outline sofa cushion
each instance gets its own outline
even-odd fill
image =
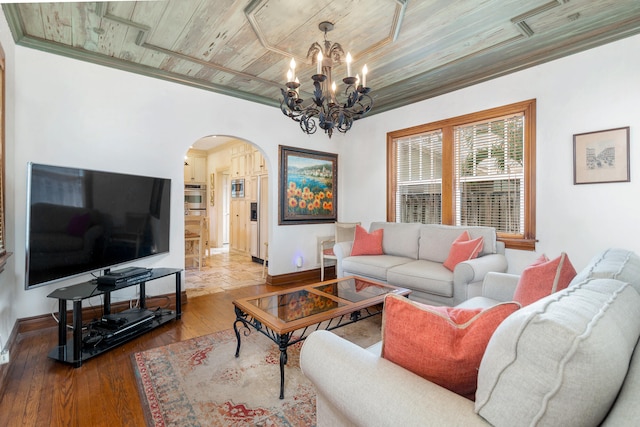
[[[615,279],[632,284],[638,293],[640,293],[640,257],[632,251],[616,248],[610,248],[594,256],[588,265],[577,274],[572,281],[569,286],[583,281],[588,278],[610,278]]]
[[[456,265],[461,262],[476,258],[482,249],[483,247],[483,238],[479,237],[475,239],[470,239],[469,232],[465,230],[452,244],[447,258],[443,264],[448,270],[453,271]]]
[[[343,259],[342,264],[344,275],[359,275],[368,277],[383,281],[387,281],[388,270],[393,267],[413,261],[410,258],[387,255],[369,256],[364,256],[350,256]]]
[[[351,252],[351,256],[368,255],[382,255],[383,251],[382,247],[383,229],[374,230],[370,234],[361,225],[356,225],[355,231],[355,235]]]
[[[496,234],[495,229],[490,227],[471,226],[465,227],[434,224],[428,224],[421,227],[420,232],[420,246],[418,255],[419,259],[428,260],[443,263],[447,258],[451,247],[453,243],[459,236],[462,231],[468,231],[471,239],[475,239],[479,237],[483,237],[483,247],[479,254],[481,256],[497,253]]]
[[[640,396],[640,351],[636,343],[636,349],[632,357],[626,378],[613,406],[602,426],[605,427],[612,427],[628,425],[631,420],[640,420],[640,405],[638,405],[638,396]]]
[[[550,261],[544,254],[540,257],[531,265],[523,270],[516,288],[513,299],[518,302],[523,306],[528,305],[544,297],[560,290],[565,289],[576,275],[576,271],[565,252],[558,257]]]
[[[423,260],[415,260],[398,265],[391,268],[387,272],[387,282],[390,284],[445,297],[453,297],[453,273],[442,265],[444,264]]]
[[[588,279],[562,291],[555,293],[519,310],[504,321],[495,332],[488,345],[479,370],[475,410],[494,426],[535,425],[597,425],[603,420],[616,397],[624,380],[632,353],[640,334],[640,297],[630,284],[610,279]]]
[[[396,295],[388,295],[385,299],[382,329],[382,349],[381,356],[428,380],[444,387],[473,401],[476,387],[477,371],[483,354],[492,333],[505,318],[520,307],[517,303],[503,303],[488,309],[463,309],[448,307],[436,307],[414,302]]]
[[[423,225],[419,223],[404,223],[382,222],[373,222],[370,227],[370,232],[380,229],[384,229],[383,240],[382,244],[384,253],[390,255],[418,259],[418,250],[420,230]]]

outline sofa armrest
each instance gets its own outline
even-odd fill
[[[454,290],[453,300],[453,305],[457,305],[471,297],[478,295],[469,294],[469,285],[474,284],[480,285],[483,281],[487,273],[492,272],[506,272],[508,267],[507,263],[506,256],[502,254],[497,253],[483,256],[473,259],[461,262],[455,266],[453,274]]]
[[[497,272],[489,272],[485,277],[482,286],[482,296],[503,302],[512,301],[520,276],[513,274]]]
[[[311,334],[304,343],[300,357],[300,365],[303,372],[317,388],[317,426],[334,425],[338,414],[341,425],[348,424],[358,426],[484,426],[488,425],[481,417],[474,413],[474,402],[426,380],[328,331],[316,331]]]
[[[350,255],[352,249],[353,243],[352,241],[345,241],[336,243],[333,247],[334,254],[336,257],[336,275],[338,279],[344,277],[344,274],[342,266],[342,260]]]

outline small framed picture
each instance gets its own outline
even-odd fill
[[[630,174],[629,146],[630,144],[629,127],[619,128],[578,134],[574,134],[574,184],[610,183],[615,182],[630,182]]]

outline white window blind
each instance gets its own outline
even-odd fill
[[[396,209],[396,218],[397,222],[441,223],[442,211],[442,130],[437,130],[432,132],[416,135],[396,140],[397,178]]]
[[[523,155],[524,151],[524,114],[516,114],[487,121],[454,127],[455,159],[456,168],[455,175],[455,216],[457,225],[482,226],[495,227],[497,232],[519,235],[524,235],[524,183]]]

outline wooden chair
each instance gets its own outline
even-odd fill
[[[340,222],[335,222],[335,234],[333,239],[322,240],[319,244],[321,273],[321,281],[324,281],[324,276],[326,261],[324,260],[336,260],[336,257],[333,251],[333,247],[336,243],[354,240],[356,226],[361,224],[358,222],[348,223]]]
[[[185,260],[192,259],[192,266],[197,265],[198,269],[202,267],[205,257],[205,244],[208,240],[206,234],[207,228],[206,224],[208,219],[204,216],[185,216]]]

